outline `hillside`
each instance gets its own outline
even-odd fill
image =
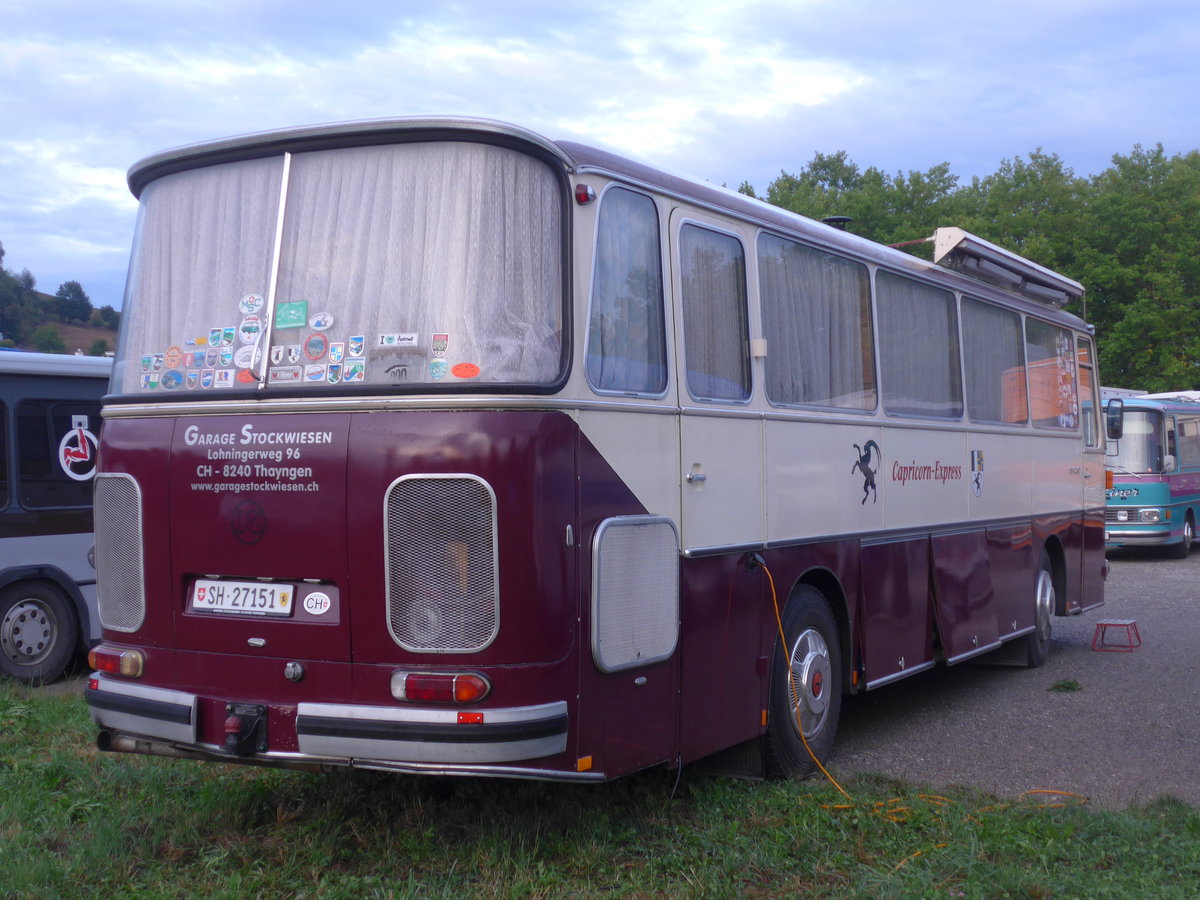
[[[72,354],[80,351],[87,354],[95,341],[102,340],[106,341],[110,352],[116,349],[117,331],[101,327],[88,325],[70,324],[49,321],[45,323],[55,329],[66,346],[66,352]],[[35,349],[31,346],[22,346],[18,349]]]

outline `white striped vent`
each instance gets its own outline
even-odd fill
[[[474,475],[405,475],[390,486],[385,499],[388,628],[393,638],[405,651],[431,653],[465,653],[481,651],[493,641],[499,628],[499,611],[495,496],[489,484]]]
[[[97,574],[97,603],[102,627],[119,632],[132,632],[141,627],[145,614],[142,508],[140,489],[136,481],[128,474],[98,474],[95,479],[94,498],[95,528],[95,566]]]
[[[592,596],[592,652],[595,663],[603,672],[612,672],[662,661],[674,654],[679,632],[679,542],[674,524],[669,518],[652,516],[613,517],[601,523],[594,539]]]

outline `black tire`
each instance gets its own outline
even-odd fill
[[[70,601],[58,588],[44,582],[28,582],[11,585],[0,592],[0,671],[13,678],[31,685],[48,683],[61,676],[76,650],[80,628]]]
[[[765,738],[765,757],[768,774],[774,777],[803,778],[818,770],[813,755],[824,764],[834,744],[842,700],[843,675],[837,627],[828,603],[820,592],[804,585],[789,600],[782,614],[782,623],[788,650],[781,648],[777,636],[772,655],[768,729]],[[794,675],[789,680],[789,657]]]
[[[1178,543],[1171,545],[1168,549],[1169,556],[1176,559],[1183,559],[1188,557],[1190,553],[1194,542],[1195,532],[1195,526],[1191,513],[1186,514],[1182,540]]]
[[[1043,549],[1040,556],[1039,565],[1034,582],[1033,600],[1034,606],[1034,630],[1024,638],[1026,645],[1026,666],[1032,668],[1040,667],[1046,662],[1049,651],[1052,629],[1052,621],[1056,608],[1056,591],[1049,554]]]

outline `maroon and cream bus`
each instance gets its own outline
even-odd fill
[[[150,156],[128,174],[140,211],[96,479],[98,601],[103,633],[86,693],[103,749],[280,766],[347,766],[421,772],[600,781],[656,764],[680,765],[727,750],[754,771],[802,775],[831,751],[843,696],[994,651],[1030,666],[1045,660],[1053,615],[1073,615],[1103,602],[1105,439],[1089,326],[1059,308],[1082,291],[1078,284],[956,229],[937,229],[932,263],[710,185],[694,183],[599,150],[481,119],[427,118],[308,127],[212,142]]]

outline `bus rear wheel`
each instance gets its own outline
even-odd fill
[[[78,626],[69,600],[56,587],[40,582],[11,585],[0,592],[0,671],[20,681],[33,685],[53,681],[62,674],[74,651],[78,638]]]
[[[1053,571],[1049,555],[1046,550],[1042,550],[1035,579],[1033,601],[1034,631],[1025,637],[1027,654],[1026,665],[1031,668],[1039,667],[1045,663],[1048,656],[1052,631],[1052,620],[1056,607],[1056,591],[1053,578]]]
[[[812,587],[803,586],[788,602],[782,615],[785,648],[776,640],[771,669],[769,724],[765,740],[765,755],[768,774],[774,777],[803,778],[817,770],[817,759],[823,764],[832,750],[841,708],[843,680],[837,627],[824,595]]]

